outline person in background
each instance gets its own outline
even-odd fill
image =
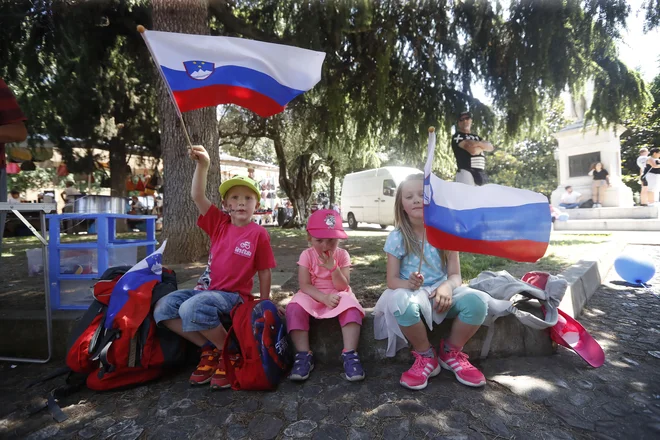
[[[655,206],[659,204],[660,182],[660,148],[655,147],[650,150],[645,169],[644,176],[648,182],[648,206]]]
[[[567,209],[574,209],[579,207],[582,194],[573,190],[571,185],[565,187],[565,193],[561,195],[561,200],[560,207]]]
[[[75,186],[74,182],[69,180],[65,184],[66,186],[61,195],[62,200],[66,203],[62,210],[62,213],[74,213],[74,206],[75,196],[81,194],[79,190]],[[73,233],[73,227],[74,225],[73,220],[65,220],[64,223],[65,229],[63,232],[69,233]]]
[[[491,152],[495,149],[492,144],[484,140],[476,134],[471,134],[472,117],[470,112],[464,112],[459,114],[457,122],[457,129],[451,140],[451,146],[459,168],[454,181],[474,186],[480,186],[489,183],[485,171],[485,157],[484,152]]]
[[[65,202],[65,205],[62,212],[67,213],[73,212],[74,201],[75,199],[74,195],[81,195],[80,191],[76,188],[74,182],[69,180],[65,183],[66,187],[62,192],[61,195],[62,200]]]
[[[137,196],[132,196],[131,206],[131,210],[127,213],[133,215],[141,215],[145,212],[145,207],[143,203],[141,202]]]
[[[23,202],[25,201],[21,198],[20,193],[18,190],[12,189],[10,192],[10,200],[8,201],[19,202]]]
[[[609,179],[609,175],[608,171],[604,168],[601,162],[596,162],[598,163],[594,164],[588,174],[589,176],[593,176],[592,191],[592,198],[594,203],[593,208],[601,208],[602,206],[601,202],[606,188],[611,186]]]
[[[635,162],[640,170],[640,182],[641,186],[640,191],[640,205],[645,207],[648,203],[648,198],[649,194],[648,187],[648,183],[647,179],[644,175],[645,170],[647,163],[649,154],[649,150],[646,148],[640,148],[640,155]]]

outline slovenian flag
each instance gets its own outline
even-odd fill
[[[180,112],[185,112],[204,107],[232,103],[248,109],[263,117],[268,117],[283,111],[289,102],[318,83],[321,78],[321,69],[326,53],[289,46],[237,38],[186,34],[143,30],[142,35],[163,77]]]
[[[113,323],[121,320],[126,324],[121,328],[128,328],[131,339],[148,314],[151,306],[152,291],[156,284],[162,282],[162,258],[166,243],[166,239],[160,248],[135,265],[118,280],[112,291],[104,327],[110,329],[116,327]]]
[[[480,186],[473,186],[460,183],[444,181],[431,173],[435,146],[435,132],[429,132],[428,156],[425,168],[424,193],[424,220],[428,242],[436,248],[441,249],[497,256],[523,262],[534,262],[543,257],[547,248],[551,230],[551,219],[550,208],[547,198],[543,195],[532,191],[491,184]]]

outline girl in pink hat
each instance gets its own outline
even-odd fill
[[[364,380],[365,375],[356,350],[359,338],[364,311],[350,288],[350,257],[347,251],[338,247],[339,239],[344,239],[348,237],[343,229],[341,217],[335,210],[324,209],[317,211],[310,216],[307,226],[308,240],[310,247],[301,254],[298,263],[299,267],[298,274],[300,288],[286,308],[287,327],[296,350],[294,365],[290,376],[290,380],[303,381],[307,379],[314,367],[313,355],[309,345],[309,316],[319,319],[337,318],[341,326],[344,346],[342,356],[346,379],[350,381]]]

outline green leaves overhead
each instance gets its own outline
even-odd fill
[[[270,41],[296,45],[325,52],[327,56],[321,84],[291,105],[291,112],[306,106],[305,114],[312,115],[320,141],[329,145],[346,143],[340,138],[349,137],[355,148],[370,148],[375,136],[382,144],[395,137],[404,149],[417,150],[425,137],[427,125],[435,125],[449,131],[457,113],[467,108],[475,112],[480,132],[491,130],[496,116],[503,118],[506,134],[514,140],[527,129],[543,122],[543,109],[566,90],[579,91],[588,78],[596,83],[593,107],[588,115],[601,125],[620,121],[626,109],[638,108],[649,98],[637,73],[626,68],[616,57],[615,43],[631,10],[623,0],[530,0],[512,1],[506,10],[498,1],[366,1],[362,0],[326,2],[297,0],[253,1],[222,2],[222,12],[215,15],[218,31],[241,35],[257,35]],[[473,88],[480,81],[493,99],[492,111],[474,97]]]

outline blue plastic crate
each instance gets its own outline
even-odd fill
[[[148,254],[153,253],[156,247],[155,226],[156,216],[137,216],[122,214],[113,214],[96,213],[92,214],[55,214],[46,216],[49,224],[48,256],[51,309],[56,310],[74,310],[87,309],[93,299],[91,288],[96,280],[109,266],[125,264],[136,264],[137,247],[145,246]],[[92,220],[97,237],[97,242],[71,243],[60,243],[60,225],[63,220]],[[116,219],[144,220],[146,235],[146,239],[119,240],[116,236],[115,225]],[[71,257],[72,251],[77,251],[78,259]],[[68,259],[63,261],[62,250]]]

